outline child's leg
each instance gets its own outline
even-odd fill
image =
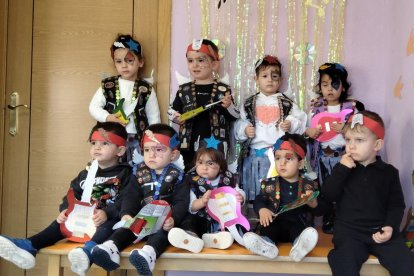
[[[149,236],[146,245],[141,249],[136,249],[131,252],[129,259],[132,265],[136,268],[139,275],[151,275],[154,268],[156,259],[165,251],[169,244],[168,237],[168,232],[161,229],[157,232]]]
[[[180,227],[175,227],[168,232],[168,241],[175,247],[187,250],[194,253],[199,253],[204,246],[203,240],[199,238],[198,233],[200,233],[200,225],[205,226],[206,223],[204,221],[200,220],[198,215],[191,214],[187,214],[179,226]],[[204,231],[207,231],[206,227],[202,227]]]
[[[276,258],[278,255],[278,249],[272,240],[265,236],[260,236],[252,232],[248,232],[244,234],[243,238],[245,246],[247,249],[255,254],[263,256],[272,259]]]
[[[394,238],[387,242],[382,244],[372,244],[369,248],[370,252],[378,258],[380,263],[389,271],[391,275],[412,275],[414,272],[414,253],[409,250],[407,246],[406,246],[402,237]]]
[[[60,231],[60,225],[54,220],[49,226],[42,231],[35,235],[27,239],[18,239],[0,236],[0,257],[1,257],[13,263],[17,266],[23,269],[29,269],[35,266],[35,258],[37,251],[43,248],[54,244],[58,241],[64,239],[64,237]]]
[[[316,230],[312,227],[306,227],[308,228],[304,229],[294,242],[291,250],[289,256],[296,262],[298,262],[302,260],[309,252],[313,250],[317,243],[318,239],[318,234]]]
[[[79,275],[84,275],[88,270],[92,262],[91,259],[91,252],[94,246],[98,244],[102,243],[108,239],[113,232],[112,228],[116,221],[112,220],[107,221],[98,227],[97,228],[95,233],[91,240],[85,243],[83,247],[79,247],[74,249],[69,252],[68,257],[71,263],[71,270]]]

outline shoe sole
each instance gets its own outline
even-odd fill
[[[92,253],[92,257],[94,261],[95,264],[101,267],[107,271],[112,271],[117,269],[118,267],[119,269],[119,264],[116,263],[111,260],[110,255],[106,251],[102,249],[97,246],[96,245],[93,249]]]
[[[187,250],[194,253],[198,253],[203,249],[204,245],[204,244],[203,240],[197,237],[193,236],[189,234],[185,231],[179,228],[174,228],[169,231],[168,238],[169,242],[175,247]]]
[[[249,233],[244,234],[243,238],[245,245],[247,249],[255,254],[271,259],[277,258],[278,254],[278,248],[273,244],[264,240],[258,235],[251,232],[247,232]]]
[[[139,252],[135,250],[130,254],[129,259],[130,263],[135,267],[139,275],[143,275],[148,276],[146,275],[152,276],[152,272],[149,267],[147,260],[142,256],[138,253]]]
[[[20,248],[13,243],[13,242],[6,238],[2,237],[0,237],[0,257],[4,258],[6,260],[11,262],[20,268],[25,269],[30,269],[34,267],[35,265],[35,258],[32,254],[27,251]]]
[[[81,248],[78,248],[71,250],[68,255],[68,258],[71,264],[71,270],[78,275],[83,276],[85,275],[88,270],[90,266],[90,261],[88,256]]]
[[[210,248],[225,249],[229,248],[233,243],[234,239],[229,232],[222,231],[217,233],[211,234],[204,234],[202,235],[202,239],[204,243],[204,247]]]
[[[301,233],[297,241],[292,248],[289,255],[295,262],[298,262],[302,260],[307,254],[313,250],[317,243],[318,239],[318,235],[317,231],[313,228],[312,227],[308,227]]]

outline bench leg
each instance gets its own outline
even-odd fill
[[[60,255],[49,255],[48,260],[48,275],[51,276],[63,276],[63,271],[64,273],[63,267],[60,266],[60,260],[61,262]]]

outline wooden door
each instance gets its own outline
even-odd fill
[[[8,61],[12,54],[23,60],[16,63],[8,63],[6,83],[24,85],[31,111],[21,112],[20,136],[26,137],[25,142],[15,142],[16,138],[5,137],[4,167],[2,227],[1,233],[22,237],[37,233],[49,225],[58,216],[58,207],[62,197],[67,191],[70,182],[84,166],[89,159],[87,138],[90,128],[95,124],[88,112],[88,104],[99,85],[102,78],[115,73],[109,52],[111,43],[118,33],[134,33],[143,45],[146,61],[146,70],[154,69],[156,73],[161,62],[158,56],[162,57],[162,75],[155,73],[157,84],[157,90],[162,113],[166,114],[169,91],[169,43],[170,1],[94,0],[87,1],[79,0],[35,0],[29,6],[30,0],[9,1],[9,22],[9,43],[21,52],[17,54],[8,46],[7,51]],[[30,33],[24,37],[28,40],[24,43],[14,35],[14,24],[21,24],[22,17],[26,18]],[[46,263],[44,257],[38,255],[36,267],[27,272],[27,275],[46,275]],[[18,270],[2,263],[0,275],[19,275]],[[23,160],[21,164],[8,160],[18,151],[20,155],[16,159]],[[20,177],[21,190],[16,190],[15,180]],[[19,77],[23,74],[18,69],[28,75],[25,82]],[[21,6],[26,7],[27,12],[21,15]],[[6,94],[19,88],[6,88]],[[158,21],[160,12],[165,17]],[[16,9],[16,15],[10,16]],[[24,52],[28,56],[20,56]],[[72,275],[69,271],[64,275]],[[155,25],[149,26],[148,22]]]

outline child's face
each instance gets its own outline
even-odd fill
[[[135,54],[127,49],[121,48],[118,49],[114,51],[114,63],[117,71],[121,76],[123,79],[133,81],[137,80],[139,68],[143,66],[144,62],[140,60],[139,59]]]
[[[256,76],[256,84],[259,88],[262,93],[268,96],[276,93],[279,89],[281,83],[281,79],[280,70],[277,66],[268,66],[260,70],[258,76]]]
[[[158,174],[161,173],[164,168],[173,161],[174,161],[176,156],[177,156],[178,152],[177,150],[173,150],[167,146],[151,141],[144,143],[143,147],[144,159],[145,164],[151,169],[155,170]]]
[[[375,134],[365,127],[361,126],[358,126],[353,129],[348,129],[344,135],[346,144],[346,153],[350,154],[353,160],[365,166],[373,162],[375,162],[378,151],[382,148],[383,144],[383,139],[377,139]]]
[[[219,173],[220,169],[220,168],[219,164],[212,160],[212,158],[207,154],[202,154],[196,161],[196,169],[197,175],[207,179],[212,180],[216,179]]]
[[[329,75],[325,74],[321,76],[321,81],[320,88],[323,96],[327,101],[329,106],[330,105],[335,105],[339,104],[339,99],[344,89],[340,80],[339,79],[336,83],[335,80],[332,84],[332,79]]]
[[[104,141],[94,140],[90,140],[90,155],[93,159],[97,160],[101,169],[108,168],[114,166],[118,163],[119,158],[125,153],[125,147],[116,145],[112,143]]]
[[[210,83],[214,80],[213,77],[213,72],[218,70],[218,66],[219,62],[213,60],[208,55],[201,52],[193,51],[189,51],[187,54],[187,63],[188,69],[192,77],[197,83],[202,84],[206,84]]]
[[[294,182],[298,180],[299,176],[299,171],[303,166],[304,162],[303,160],[299,160],[297,156],[293,151],[289,150],[277,150],[275,153],[275,164],[276,170],[281,177],[282,177],[289,182]]]

